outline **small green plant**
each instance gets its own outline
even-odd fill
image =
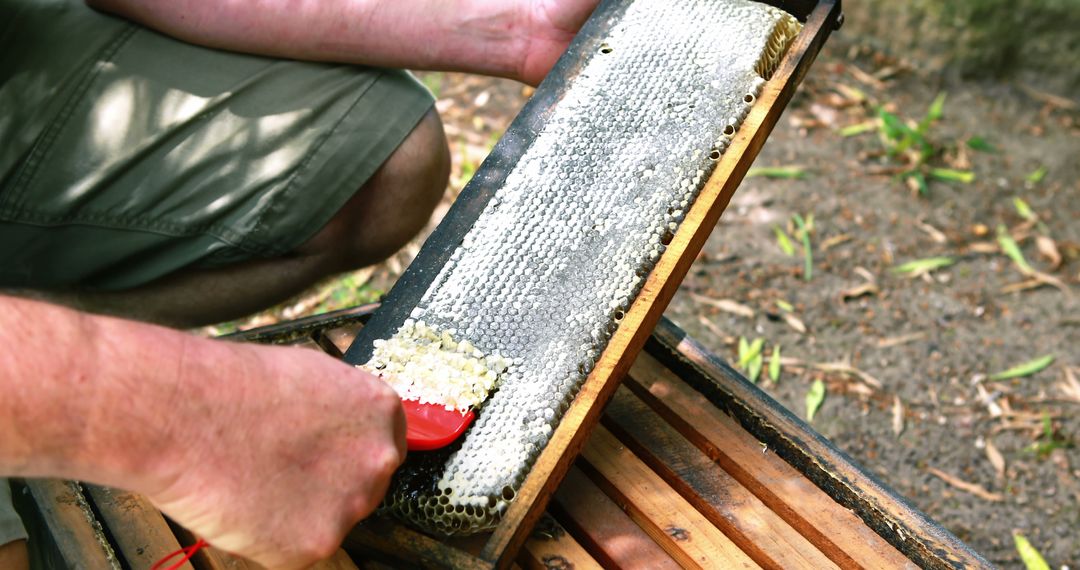
[[[807,421],[812,423],[814,417],[825,399],[826,389],[824,382],[820,379],[816,379],[811,386],[805,397]]]
[[[1072,444],[1069,440],[1059,435],[1053,428],[1051,418],[1049,414],[1045,412],[1042,415],[1043,434],[1040,436],[1039,440],[1025,448],[1025,452],[1034,453],[1040,458],[1044,458],[1050,455],[1055,449],[1063,448],[1071,448]]]
[[[903,163],[904,169],[897,177],[909,182],[920,195],[925,196],[929,194],[928,178],[947,182],[972,183],[975,178],[974,172],[933,166],[929,164],[933,158],[939,154],[940,149],[934,143],[930,135],[930,128],[943,117],[946,94],[941,92],[933,101],[922,119],[917,122],[904,119],[880,106],[875,107],[876,125],[880,140],[888,157]],[[966,142],[969,147],[990,152],[992,148],[985,140],[979,137],[973,137]],[[856,130],[852,130],[849,134],[857,134]],[[849,132],[845,130],[844,135],[848,136]]]
[[[740,337],[738,348],[738,367],[746,371],[748,379],[752,382],[756,382],[760,374],[763,364],[763,358],[762,351],[764,343],[764,339],[759,338],[749,343],[745,337]]]
[[[795,214],[792,218],[796,225],[795,236],[801,241],[804,254],[804,272],[803,276],[805,281],[809,281],[812,279],[813,259],[809,233],[813,231],[813,214],[808,214],[805,219],[800,214]]]
[[[770,359],[768,371],[769,377],[772,382],[778,382],[781,370],[781,350],[780,345],[774,346]]]

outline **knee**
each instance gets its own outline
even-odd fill
[[[406,244],[426,225],[447,187],[450,169],[450,153],[437,111],[433,109],[424,116],[407,137],[375,173],[309,245],[334,258],[335,270],[346,270],[375,263],[390,256]]]

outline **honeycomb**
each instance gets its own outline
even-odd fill
[[[490,529],[497,524],[646,279],[801,25],[782,10],[748,0],[637,0],[615,14],[607,37],[597,42],[544,125],[422,297],[406,323],[391,338],[378,342],[368,366],[390,379],[401,395],[463,409],[475,401],[477,418],[466,434],[448,450],[412,454],[396,475],[382,507],[413,526],[439,535],[462,535]]]

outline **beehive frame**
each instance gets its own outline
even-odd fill
[[[596,364],[533,467],[500,523],[478,550],[454,547],[388,520],[374,520],[359,527],[350,537],[350,543],[407,562],[428,566],[487,568],[508,568],[597,421],[603,409],[659,319],[720,216],[827,37],[842,20],[839,0],[768,2],[790,12],[805,23],[718,164]],[[612,14],[621,7],[617,0],[604,1],[574,41],[569,50],[522,111],[447,216],[427,242],[415,261],[346,355],[347,361],[364,362],[371,338],[385,338],[403,322],[516,163],[572,79],[580,70],[583,50],[590,50],[606,35]]]

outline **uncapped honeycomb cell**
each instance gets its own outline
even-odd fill
[[[378,341],[368,366],[389,379],[403,396],[461,409],[476,405],[477,420],[462,438],[446,450],[411,454],[396,476],[382,508],[418,528],[442,535],[462,535],[495,527],[544,446],[696,198],[801,26],[782,10],[748,0],[636,0],[614,17],[609,34],[597,42],[546,122],[418,303],[410,318],[391,338]]]

